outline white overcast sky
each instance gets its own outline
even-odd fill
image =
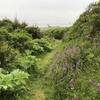
[[[40,26],[45,26],[49,24],[50,25],[68,25],[72,24],[81,13],[86,9],[89,4],[89,3],[97,1],[98,0],[0,0],[0,19],[7,17],[7,18],[14,19],[16,17],[21,21],[25,21],[29,23],[30,24],[36,24]]]

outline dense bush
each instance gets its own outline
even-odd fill
[[[52,50],[52,48],[51,44],[48,39],[37,39],[35,38],[40,38],[41,34],[40,33],[40,29],[37,27],[28,27],[26,23],[21,23],[16,19],[13,21],[8,20],[10,19],[5,19],[0,21],[0,100],[18,100],[20,94],[20,98],[22,98],[21,95],[25,97],[25,90],[29,89],[25,86],[27,82],[26,81],[26,80],[30,81],[27,83],[31,83],[31,77],[33,81],[34,79],[34,78],[38,77],[40,73],[40,71],[38,68],[39,58],[36,56],[40,56],[38,55],[46,53]],[[28,93],[27,91],[26,94]]]
[[[63,39],[64,35],[64,33],[68,32],[67,31],[67,28],[63,27],[52,27],[48,28],[41,32],[45,33],[44,34],[45,37],[45,35],[51,37],[52,37],[59,40],[62,39]]]
[[[25,50],[30,49],[30,43],[32,40],[32,39],[31,35],[26,32],[27,31],[21,30],[18,30],[14,31],[14,32],[10,34],[11,40],[9,41],[10,45],[11,45],[16,49],[17,49],[21,52],[25,52]]]
[[[13,63],[13,65],[17,66],[15,67],[20,69],[31,74],[36,74],[38,71],[37,66],[37,62],[40,60],[36,57],[34,56],[27,54],[29,55],[18,55],[17,54],[16,59]]]
[[[36,39],[32,42],[35,42],[33,43],[32,54],[35,55],[40,55],[40,54],[48,52],[52,50],[52,46],[50,42],[49,44],[49,41],[47,39],[41,38],[43,39]]]
[[[13,31],[13,25],[12,27],[13,23],[11,20],[7,19],[4,19],[0,21],[0,26],[1,28],[5,28],[6,26],[6,28],[9,32]]]
[[[40,27],[34,26],[30,27],[27,27],[26,30],[28,33],[32,35],[33,39],[40,38],[41,38],[41,34],[42,35],[39,28]]]
[[[27,31],[27,33],[31,34],[33,38],[41,38],[42,36],[41,31],[40,33],[40,28],[36,26],[28,26],[27,23],[23,22],[21,24],[16,17],[14,21],[10,21],[12,20],[5,18],[7,19],[0,20],[0,28],[5,28],[8,32],[12,33],[10,32],[14,32],[13,31],[18,29]]]
[[[17,29],[25,29],[27,25],[25,22],[20,23],[17,19],[16,17],[14,21],[9,20],[11,19],[4,18],[6,19],[0,20],[0,26],[1,28],[5,28],[9,31],[7,32],[12,32]]]
[[[10,35],[7,29],[5,28],[0,28],[0,41],[9,41],[11,39],[10,36]]]
[[[0,99],[3,100],[14,100],[17,98],[15,97],[17,93],[18,95],[19,93],[19,92],[23,91],[25,88],[26,90],[25,86],[26,82],[25,82],[29,75],[28,74],[24,72],[19,70],[15,70],[10,73],[6,74],[4,74],[0,69]]]
[[[13,69],[11,65],[11,64],[15,59],[16,54],[17,56],[17,51],[15,50],[5,42],[0,42],[0,68],[5,68],[3,69],[9,70]]]

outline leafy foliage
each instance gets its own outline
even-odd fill
[[[11,38],[10,42],[9,40],[11,46],[12,45],[15,49],[19,49],[20,52],[25,52],[25,50],[30,49],[30,43],[32,40],[31,35],[30,35],[26,32],[22,30],[18,30],[14,31],[14,32],[10,34]]]
[[[13,67],[9,66],[11,62],[12,63],[15,59],[16,54],[17,56],[17,51],[16,51],[12,48],[5,42],[0,42],[0,68],[3,68],[7,70],[11,70],[12,68]]]
[[[54,96],[53,94],[54,100],[73,100],[71,99],[78,100],[99,100],[100,98],[100,88],[98,88],[100,83],[99,73],[100,73],[100,52],[100,44],[99,46],[100,40],[100,2],[96,2],[96,3],[91,4],[88,8],[79,18],[74,24],[71,28],[70,26],[69,28],[66,34],[65,33],[64,41],[66,44],[65,48],[63,53],[57,55],[56,58],[56,62],[53,64],[51,72],[53,85],[54,87]]]
[[[25,55],[21,56],[23,55],[19,55],[15,57],[17,58],[16,59],[13,64],[13,65],[17,67],[15,68],[18,68],[24,71],[29,73],[30,74],[36,74],[38,71],[37,64],[39,60],[36,56],[29,55]]]
[[[45,35],[50,37],[56,39],[60,40],[63,39],[65,31],[66,32],[67,32],[67,28],[63,27],[49,27],[48,29],[44,30],[43,34],[44,32],[44,36]]]
[[[35,26],[31,27],[27,27],[26,30],[29,34],[31,34],[34,39],[39,38],[41,38],[41,34],[40,30],[37,26],[33,27]]]
[[[25,22],[21,23],[16,19],[13,21],[6,19],[0,21],[0,76],[0,99],[3,100],[18,100],[17,96],[18,97],[22,92],[22,96],[24,95],[24,91],[28,88],[24,85],[26,85],[27,81],[34,87],[33,85],[37,86],[33,89],[37,88],[40,89],[37,85],[38,83],[42,89],[45,86],[41,86],[44,85],[48,87],[42,92],[40,91],[42,95],[43,98],[45,98],[45,92],[49,96],[51,97],[49,99],[46,95],[46,99],[51,100],[79,100],[77,99],[84,100],[100,100],[100,45],[100,1],[90,5],[84,13],[80,15],[79,19],[72,26],[68,28],[56,27],[50,27],[45,30],[44,29],[42,35],[41,33],[42,31],[36,26],[28,26]],[[57,41],[61,42],[62,39],[63,41],[62,45],[65,45],[63,52],[56,52],[56,54],[52,53],[50,55],[50,61],[46,61],[46,66],[50,65],[47,63],[53,63],[48,68],[46,67],[42,70],[38,68],[39,64],[44,64],[45,60],[41,63],[39,63],[39,58],[43,58],[46,53],[51,51],[53,48],[52,44],[56,44],[51,42]],[[51,58],[52,54],[54,57],[52,62]],[[38,96],[38,92],[34,94],[34,95]],[[41,85],[40,84],[39,81],[43,81]],[[34,85],[32,82],[36,82]],[[61,49],[61,44],[59,49]],[[39,72],[44,71],[41,73]]]
[[[15,94],[19,94],[17,93],[20,92],[20,91],[25,89],[25,87],[26,81],[24,80],[28,79],[29,74],[26,73],[22,71],[18,70],[16,70],[12,71],[12,72],[8,74],[4,74],[3,72],[0,72],[0,98],[3,100],[8,100],[8,98],[11,100],[10,96],[9,98],[9,93],[11,93],[14,97],[12,98],[15,98]],[[5,95],[6,92],[6,97]]]
[[[33,49],[32,54],[35,55],[39,55],[46,52],[50,52],[52,50],[52,46],[47,39],[41,38],[43,39],[35,39],[34,41],[32,51]]]
[[[40,38],[40,29],[37,27],[28,27],[26,23],[21,23],[16,19],[13,21],[12,21],[8,19],[4,19],[0,21],[0,69],[1,67],[2,71],[0,71],[0,100],[13,100],[18,99],[17,97],[22,94],[23,95],[24,95],[24,91],[28,88],[24,85],[26,84],[26,79],[30,82],[31,78],[33,78],[32,80],[36,77],[38,77],[40,72],[38,69],[38,67],[37,63],[39,62],[39,58],[36,56],[40,56],[38,55],[43,54],[51,51],[52,49],[51,42],[50,44],[48,39],[37,39],[35,38]],[[29,76],[30,73],[30,78]]]

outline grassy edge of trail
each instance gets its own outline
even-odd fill
[[[53,59],[57,51],[58,52],[62,51],[62,50],[64,46],[64,42],[63,44],[62,41],[56,40],[54,44],[53,43],[54,47],[53,50],[50,52],[46,54],[39,57],[40,60],[38,64],[38,68],[42,71],[43,75],[43,76],[40,77],[35,79],[35,81],[31,82],[31,86],[32,84],[31,89],[31,94],[28,98],[28,100],[46,100],[47,97],[52,98],[50,97],[53,92],[52,86],[50,86],[48,85],[49,81],[48,79],[44,79],[46,78],[44,77],[48,75],[48,71],[46,71],[50,68],[48,68],[52,63],[54,59]]]

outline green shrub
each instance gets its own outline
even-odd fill
[[[42,39],[44,38],[40,39],[36,39],[33,41],[33,45],[32,54],[35,55],[39,55],[43,53],[50,52],[52,50],[52,46],[50,42],[49,44],[49,41],[46,39]]]
[[[16,100],[14,98],[20,93],[22,93],[20,92],[26,89],[25,85],[26,83],[26,78],[27,80],[29,75],[26,73],[22,71],[18,70],[15,70],[13,71],[12,72],[8,74],[3,74],[5,73],[0,72],[0,99],[5,100],[12,100],[13,97],[13,100]]]
[[[16,59],[12,64],[12,66],[16,66],[16,68],[18,68],[24,71],[29,73],[30,74],[36,74],[38,71],[37,64],[39,60],[38,58],[29,54],[27,55],[18,55],[17,54]]]
[[[14,48],[19,50],[19,51],[24,53],[26,51],[24,50],[30,49],[30,43],[32,40],[32,39],[31,35],[26,32],[27,31],[21,30],[18,30],[14,31],[14,32],[10,34],[11,38],[10,42],[9,40],[10,44],[10,46],[11,44]]]
[[[39,27],[35,26],[30,26],[32,27],[27,27],[26,30],[28,33],[32,35],[33,39],[40,38],[41,38],[41,34],[42,35],[40,31]]]
[[[15,50],[9,45],[5,42],[0,42],[0,68],[3,68],[7,70],[12,70],[13,69],[12,66],[9,65],[15,60],[15,56],[19,53]]]
[[[5,28],[0,28],[0,41],[9,41],[11,39],[10,36],[10,35],[7,29]]]
[[[49,37],[53,37],[55,39],[60,39],[58,40],[63,39],[64,35],[64,34],[67,30],[67,28],[57,27],[51,27],[45,30],[44,31],[44,36],[47,35]]]

